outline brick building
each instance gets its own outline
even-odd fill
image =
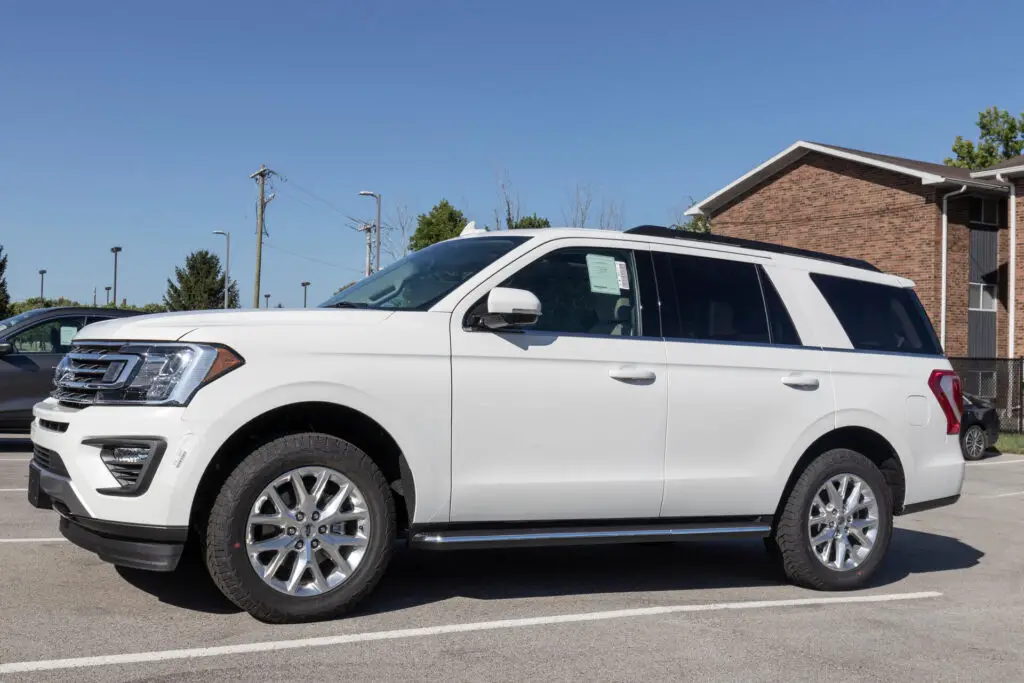
[[[1017,234],[1017,215],[1024,217],[1024,156],[973,173],[964,169],[821,144],[800,141],[690,208],[689,215],[707,215],[713,233],[768,241],[868,260],[880,269],[912,279],[948,355],[978,358],[1018,357],[1024,344],[1024,235]]]

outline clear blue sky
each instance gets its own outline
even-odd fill
[[[7,2],[0,4],[0,242],[10,255],[8,278],[13,298],[35,295],[40,267],[48,269],[47,294],[87,300],[111,280],[111,245],[123,246],[119,289],[133,304],[159,300],[174,267],[194,248],[224,249],[213,229],[233,232],[232,274],[239,279],[243,304],[251,303],[255,245],[255,185],[247,176],[263,162],[292,181],[276,183],[278,197],[268,208],[263,290],[288,306],[301,305],[300,280],[312,280],[310,299],[317,302],[358,275],[363,260],[362,237],[348,228],[344,215],[370,217],[373,201],[356,196],[364,188],[384,194],[386,221],[398,202],[416,214],[446,197],[480,224],[493,223],[498,179],[506,170],[525,210],[561,222],[570,191],[578,183],[593,186],[596,212],[602,200],[623,205],[626,225],[668,222],[694,198],[701,198],[800,138],[929,160],[942,160],[956,134],[974,135],[977,111],[994,104],[1018,114],[1024,107],[1021,69],[1014,61],[1014,32],[1024,19],[1024,3],[902,2],[898,3],[565,1],[246,2]]]

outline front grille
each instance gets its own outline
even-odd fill
[[[67,432],[69,424],[64,422],[60,422],[43,419],[39,419],[39,424],[40,428],[61,433]]]
[[[34,445],[32,462],[41,469],[61,477],[69,478],[70,476],[63,463],[60,457],[56,452]]]
[[[120,390],[130,379],[140,359],[138,355],[127,354],[122,352],[124,345],[117,343],[83,342],[73,346],[70,352],[61,362],[56,371],[54,381],[56,388],[51,395],[63,405],[71,407],[80,407],[95,404],[100,392]]]

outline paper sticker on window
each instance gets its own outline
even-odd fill
[[[73,339],[79,330],[75,327],[67,326],[62,326],[60,329],[60,343],[63,348],[71,345]]]
[[[629,290],[629,283],[628,268],[626,263],[621,261],[616,261],[615,264],[617,273],[618,287],[622,290]]]
[[[620,293],[619,278],[614,257],[594,254],[587,254],[586,259],[591,293],[597,293],[618,295]]]

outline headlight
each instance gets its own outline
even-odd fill
[[[94,346],[87,343],[66,357],[57,368],[55,397],[64,402],[86,405],[156,405],[185,406],[198,389],[244,363],[240,356],[226,347],[201,344],[166,343],[154,344],[98,344]]]

